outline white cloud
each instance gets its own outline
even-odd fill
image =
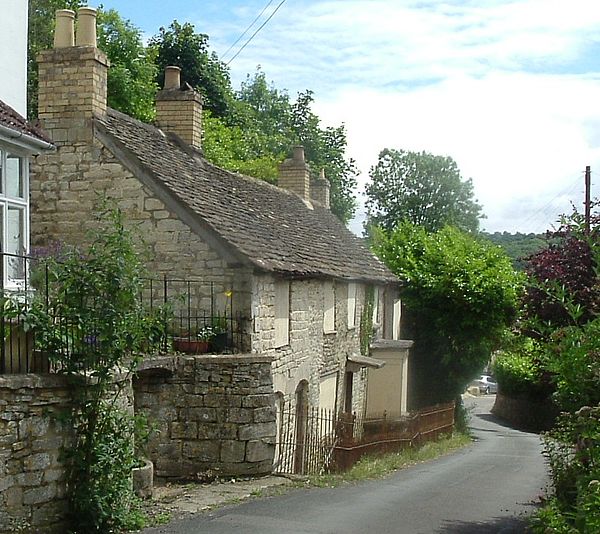
[[[466,0],[428,1],[349,0],[307,1],[288,2],[231,66],[234,80],[242,79],[260,63],[277,87],[287,87],[291,93],[308,88],[315,90],[317,112],[328,124],[346,123],[350,153],[363,172],[362,184],[370,166],[376,163],[378,152],[385,147],[403,148],[450,155],[456,160],[464,176],[474,179],[475,191],[488,217],[483,226],[490,230],[542,230],[581,193],[577,183],[586,164],[600,170],[600,112],[595,104],[600,98],[600,71],[578,61],[596,57],[600,49],[597,29],[600,23],[600,5],[594,0]],[[251,19],[249,11],[206,30],[222,52]]]

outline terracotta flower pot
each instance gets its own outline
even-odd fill
[[[182,337],[173,338],[173,342],[175,350],[186,353],[190,354],[194,354],[207,353],[210,347],[210,342],[208,341],[191,339]]]

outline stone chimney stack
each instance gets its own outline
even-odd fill
[[[180,79],[181,68],[174,66],[167,66],[165,70],[165,79],[164,88],[156,95],[156,123],[163,131],[174,133],[184,141],[197,149],[201,149],[202,125],[202,96],[187,84],[182,85]]]
[[[57,145],[69,143],[91,141],[93,136],[92,127],[93,116],[103,116],[106,111],[108,58],[96,45],[96,12],[94,8],[83,7],[78,10],[78,32],[74,39],[74,12],[69,10],[59,10],[56,14],[56,26],[53,49],[43,51],[38,55],[39,77],[38,114],[43,126]]]
[[[330,184],[329,180],[325,176],[324,169],[321,169],[319,177],[311,180],[310,189],[310,195],[312,200],[320,204],[328,209],[330,208]]]
[[[304,148],[301,145],[293,148],[293,156],[280,164],[279,169],[278,185],[297,194],[305,201],[310,201],[310,170],[308,165],[305,160]]]

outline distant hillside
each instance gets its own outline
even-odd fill
[[[513,234],[506,232],[497,232],[493,233],[481,232],[482,236],[500,246],[506,251],[507,255],[511,258],[516,269],[522,270],[525,263],[523,259],[545,247],[546,245],[544,234],[540,234],[528,233],[530,234],[518,233]]]

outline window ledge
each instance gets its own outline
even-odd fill
[[[337,334],[337,330],[330,330],[326,331],[323,331],[323,334],[327,336],[328,335],[333,335]]]

